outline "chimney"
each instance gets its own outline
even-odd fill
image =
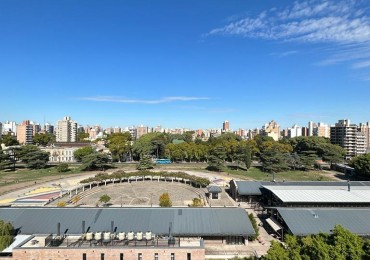
[[[82,224],[82,234],[86,233],[85,232],[85,222],[83,219]]]
[[[57,224],[57,236],[60,236],[60,228],[61,226],[59,221]]]

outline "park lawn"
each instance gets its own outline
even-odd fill
[[[41,179],[42,178],[54,176],[59,176],[62,178],[67,175],[69,176],[78,173],[82,172],[81,171],[80,167],[76,167],[70,166],[69,171],[61,173],[58,172],[55,166],[52,166],[45,169],[37,169],[33,170],[27,169],[18,169],[14,172],[10,170],[2,171],[0,171],[0,186],[10,185],[11,184],[30,181],[37,181]]]
[[[324,175],[328,173],[321,171],[286,171],[284,172],[280,172],[275,174],[275,181],[281,181],[285,180],[288,181],[332,181],[334,180]],[[227,169],[225,170],[229,175],[237,177],[243,179],[255,180],[270,181],[273,179],[273,175],[271,173],[267,173],[262,171],[258,168],[252,166],[248,171]]]

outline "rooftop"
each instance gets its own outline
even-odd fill
[[[315,203],[317,202],[322,203],[370,203],[370,186],[351,186],[350,191],[348,189],[347,185],[345,186],[263,186],[272,192],[277,197],[283,202],[298,203],[296,202]]]
[[[238,208],[3,208],[0,212],[0,219],[11,222],[15,229],[19,229],[22,234],[44,234],[57,233],[57,224],[60,223],[60,229],[62,234],[83,234],[82,222],[85,221],[85,228],[91,232],[108,231],[112,231],[112,224],[114,230],[118,232],[129,232],[150,231],[158,235],[167,235],[169,231],[169,226],[172,222],[172,234],[175,236],[226,236],[230,235],[239,236],[247,236],[255,233],[247,214],[244,209]]]
[[[370,235],[370,208],[278,208],[278,211],[284,220],[290,231],[295,235],[303,236],[313,234],[317,234],[321,232],[330,233],[335,225],[340,225],[354,233],[359,235],[368,236]]]

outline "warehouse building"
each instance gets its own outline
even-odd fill
[[[365,237],[370,237],[370,208],[289,208],[285,207],[283,208],[276,208],[273,215],[269,218],[277,225],[275,226],[272,225],[277,233],[287,233],[299,236],[305,236],[314,234],[318,234],[321,232],[326,233],[330,233],[336,225],[340,225],[347,229],[353,233]]]
[[[248,243],[248,237],[255,233],[245,210],[238,208],[3,208],[0,212],[0,219],[11,222],[19,236],[14,244],[4,252],[12,257],[11,259],[67,259],[71,260],[102,259],[159,259],[163,257],[167,259],[204,259],[207,246],[239,245]]]
[[[336,182],[267,182],[245,181],[238,181],[232,180],[230,183],[230,195],[237,201],[243,201],[251,203],[255,202],[265,207],[370,207],[370,182],[366,181]]]

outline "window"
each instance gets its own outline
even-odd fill
[[[122,253],[120,253],[120,260],[124,260],[124,254]]]
[[[139,253],[138,256],[138,260],[142,260],[142,253]]]
[[[86,253],[83,253],[82,258],[82,260],[87,260],[87,258]]]
[[[171,260],[175,260],[175,253],[171,253]]]
[[[187,253],[187,260],[191,260],[191,253]]]
[[[158,253],[155,253],[154,256],[154,260],[158,260]]]
[[[104,260],[105,255],[103,254],[105,253],[101,253],[101,260]]]

